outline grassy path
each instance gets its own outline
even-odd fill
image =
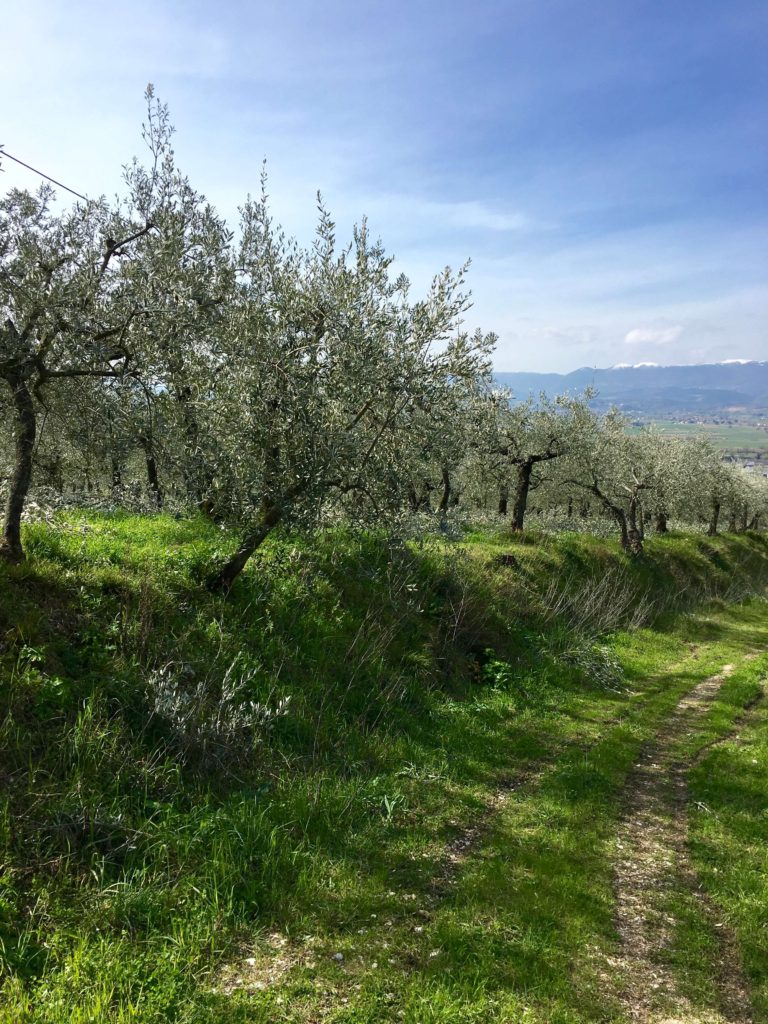
[[[236,1021],[363,1022],[549,1024],[634,1021],[743,1022],[754,1020],[738,966],[740,955],[712,902],[696,895],[695,874],[688,858],[685,803],[686,769],[698,750],[727,734],[740,710],[753,699],[767,660],[755,657],[768,640],[768,607],[762,601],[688,617],[669,635],[644,631],[617,639],[617,650],[632,688],[607,712],[598,699],[570,711],[565,741],[550,740],[549,756],[488,795],[483,813],[444,849],[437,875],[403,892],[394,876],[386,913],[375,915],[354,935],[341,931],[306,946],[266,948],[257,944],[225,972],[216,1004]],[[715,700],[724,683],[728,689],[726,701]]]
[[[627,784],[625,795],[627,810],[618,831],[615,891],[621,951],[614,964],[624,980],[623,1002],[630,1020],[641,1022],[673,1020],[703,1024],[749,1024],[753,1016],[737,948],[730,931],[721,924],[705,900],[688,855],[687,776],[689,765],[677,755],[680,736],[694,732],[697,719],[704,714],[735,666],[727,664],[721,672],[696,685],[680,702],[653,742],[643,753]],[[702,916],[711,920],[718,947],[714,965],[717,972],[716,1006],[695,1006],[679,989],[674,973],[663,961],[663,951],[669,946],[674,918],[666,914],[664,904],[670,902],[670,892],[689,892],[698,902]]]

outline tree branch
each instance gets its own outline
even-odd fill
[[[103,258],[98,274],[97,283],[101,280],[105,272],[112,257],[117,254],[122,247],[148,234],[155,226],[153,222],[148,221],[145,227],[119,242],[111,239],[107,239],[107,249]]]

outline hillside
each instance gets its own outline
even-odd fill
[[[66,522],[26,527],[27,563],[0,567],[0,660],[3,776],[0,1022],[4,1024],[228,1024],[329,1021],[347,1024],[628,1021],[635,1018],[621,974],[642,979],[651,968],[621,936],[626,890],[612,844],[619,833],[632,848],[622,809],[644,783],[632,773],[644,749],[673,762],[700,756],[692,781],[692,861],[743,960],[743,989],[765,1021],[768,1011],[768,938],[762,928],[768,747],[749,719],[741,725],[749,747],[716,746],[760,695],[768,640],[766,539],[758,535],[654,538],[637,560],[600,538],[467,534],[462,545],[389,543],[383,536],[330,531],[309,542],[285,534],[268,542],[225,600],[209,594],[201,583],[209,559],[235,540],[205,520],[69,513]],[[718,932],[685,883],[661,881],[669,915],[679,922],[665,947],[668,993],[707,1013],[717,1002]]]
[[[500,383],[512,389],[517,397],[523,398],[544,392],[552,396],[566,392],[577,393],[591,385],[598,391],[594,404],[598,409],[615,405],[630,414],[641,414],[658,418],[674,415],[758,415],[768,412],[768,361],[727,363],[668,366],[647,365],[614,367],[603,369],[584,367],[567,374],[554,374],[511,372],[499,372],[494,375]]]

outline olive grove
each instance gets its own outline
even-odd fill
[[[306,247],[287,237],[271,217],[263,174],[257,197],[244,200],[238,226],[232,229],[177,168],[168,113],[149,88],[143,133],[148,159],[125,166],[123,196],[63,206],[47,184],[35,192],[12,189],[0,201],[0,490],[5,504],[0,558],[23,560],[21,521],[32,484],[73,499],[96,495],[145,508],[202,514],[233,527],[240,539],[233,554],[209,570],[210,587],[226,591],[267,536],[280,525],[304,529],[332,521],[382,525],[424,515],[444,529],[451,515],[493,514],[504,529],[523,531],[528,517],[560,514],[571,524],[611,523],[626,551],[639,554],[648,526],[663,534],[671,521],[695,524],[709,531],[757,529],[768,511],[766,479],[725,462],[707,441],[671,439],[649,428],[632,432],[617,410],[600,417],[590,409],[591,394],[521,401],[494,385],[490,367],[495,335],[466,329],[466,268],[438,272],[425,296],[418,297],[363,221],[341,246],[331,216],[319,200],[316,235]]]

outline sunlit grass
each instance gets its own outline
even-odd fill
[[[607,842],[625,769],[654,722],[695,679],[764,636],[759,612],[732,615],[722,604],[685,621],[685,633],[618,628],[658,623],[709,596],[744,594],[765,572],[766,548],[757,538],[663,538],[635,563],[598,538],[467,536],[460,546],[391,544],[383,536],[330,532],[308,540],[285,536],[267,544],[225,602],[201,586],[209,563],[230,549],[235,539],[204,520],[70,513],[65,528],[28,527],[26,565],[0,569],[1,746],[4,783],[0,814],[0,938],[3,955],[3,1019],[8,1022],[312,1020],[319,1004],[332,1002],[337,1020],[481,1021],[603,1020],[587,952],[611,943]],[[290,695],[290,712],[237,749],[194,747],[151,707],[153,673],[167,669],[181,688],[203,679],[215,689],[236,658],[251,699],[269,704]],[[223,966],[266,951],[273,930],[299,951],[313,937],[316,966],[298,966],[279,986],[245,996],[214,993]],[[488,821],[480,844],[443,892],[446,845],[477,819]],[[494,792],[531,772],[540,780],[532,789],[513,793],[495,818],[486,810]],[[499,552],[514,552],[515,566],[494,563]],[[706,646],[691,663],[690,640]]]

